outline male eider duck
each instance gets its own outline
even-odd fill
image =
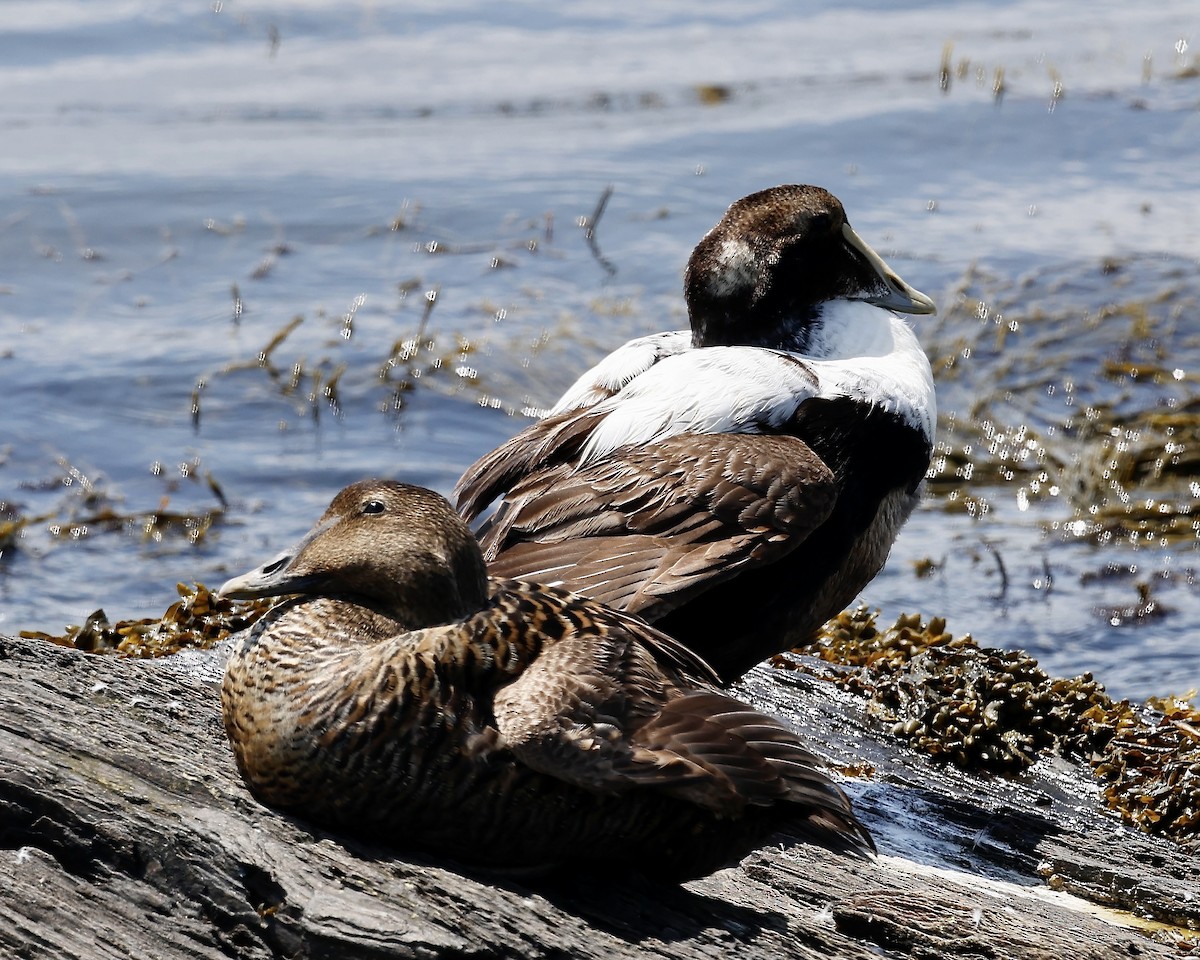
[[[850,227],[841,203],[824,188],[788,184],[738,199],[694,250],[685,273],[685,291],[691,329],[632,339],[580,377],[548,415],[469,467],[455,489],[460,512],[471,521],[498,497],[503,499],[478,532],[492,574],[561,585],[647,619],[700,654],[728,681],[771,654],[807,642],[821,624],[844,608],[877,573],[913,507],[931,456],[936,415],[932,371],[920,344],[899,314],[934,314],[934,301],[906,284]]]
[[[785,827],[831,847],[865,850],[873,846],[844,793],[821,772],[819,762],[786,726],[711,688],[706,665],[674,640],[631,616],[562,590],[522,582],[489,580],[478,544],[445,498],[422,488],[373,479],[341,490],[314,529],[292,550],[222,587],[221,595],[238,598],[297,594],[272,608],[235,647],[221,688],[224,722],[239,770],[260,801],[327,827],[377,843],[440,855],[474,866],[510,870],[611,868],[679,881],[708,873],[744,856],[775,829]]]

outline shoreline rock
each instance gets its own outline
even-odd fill
[[[239,780],[221,729],[214,679],[219,673],[218,652],[146,660],[100,657],[38,641],[0,637],[0,913],[0,952],[22,957],[466,957],[782,957],[1020,956],[1037,957],[1178,956],[1188,928],[1200,929],[1200,862],[1179,845],[1131,830],[1096,806],[1096,783],[1080,764],[1041,761],[1016,779],[974,775],[933,763],[880,732],[861,701],[817,676],[758,667],[738,692],[795,723],[835,768],[874,768],[873,778],[845,783],[881,847],[879,859],[865,862],[780,838],[734,867],[678,888],[655,886],[639,878],[507,878],[459,872],[450,866],[342,841],[258,805]],[[1117,922],[1137,923],[1096,905],[1148,913],[1181,929],[1148,935]]]

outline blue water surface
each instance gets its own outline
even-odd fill
[[[1182,265],[1193,292],[1200,227],[1200,98],[1192,4],[1174,0],[1136,11],[1117,3],[1027,2],[652,4],[606,11],[589,4],[166,2],[7,2],[0,60],[0,497],[12,513],[38,517],[0,554],[0,631],[59,630],[102,606],[113,619],[158,614],[173,600],[176,581],[216,583],[261,561],[305,531],[342,484],[376,473],[449,490],[465,465],[521,427],[587,364],[632,335],[685,326],[680,279],[689,250],[737,196],[780,182],[819,182],[842,198],[857,229],[914,285],[950,306],[985,268],[993,291],[1034,312],[1054,280],[1116,257],[1151,286],[1159,258]],[[863,595],[889,619],[906,610],[948,616],[950,629],[998,646],[1029,648],[1055,673],[1096,672],[1118,696],[1181,693],[1200,684],[1194,541],[1150,548],[1076,541],[1053,532],[1070,512],[1053,502],[1020,507],[1012,490],[984,490],[986,514],[950,513],[932,499],[907,527],[885,572]],[[135,517],[163,510],[202,512],[216,503],[210,477],[230,503],[222,521],[200,538],[92,521],[104,506]],[[1138,626],[1112,624],[1100,610],[1134,599],[1137,576],[1091,577],[1111,564],[1153,573],[1169,614]],[[1107,280],[1085,281],[1078,294],[1080,316],[1116,294]],[[913,322],[932,352],[958,334],[934,317]],[[1196,354],[1178,322],[1170,345],[1191,384]],[[971,390],[946,381],[942,414],[970,409]],[[1078,368],[1091,370],[1107,347],[1079,337]],[[581,226],[611,186],[592,251]],[[258,355],[295,317],[303,319],[259,367]],[[380,372],[418,330],[420,351]],[[942,563],[934,577],[917,577],[913,563],[930,557]],[[88,525],[64,534],[64,516]]]

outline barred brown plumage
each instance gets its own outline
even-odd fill
[[[487,578],[478,545],[445,499],[427,490],[387,481],[365,481],[344,489],[297,548],[222,587],[225,596],[290,595],[236,642],[221,689],[225,725],[240,771],[253,793],[264,803],[371,842],[441,855],[484,868],[539,869],[562,865],[633,868],[674,882],[710,872],[745,855],[774,829],[786,825],[827,846],[872,850],[870,836],[815,757],[786,726],[713,688],[710,669],[689,650],[644,622],[563,590]]]

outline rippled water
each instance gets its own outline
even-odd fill
[[[1026,428],[1062,463],[1089,463],[1049,386],[1078,383],[1092,404],[1146,403],[1103,364],[1152,340],[1170,377],[1152,403],[1185,407],[1196,394],[1200,223],[1200,85],[1192,4],[1006,3],[708,4],[665,2],[613,14],[582,4],[209,3],[42,0],[6,3],[0,41],[0,494],[9,518],[32,518],[0,554],[0,630],[58,630],[102,605],[113,618],[155,615],[173,600],[175,581],[217,582],[260,561],[307,528],[339,486],[370,473],[401,477],[447,491],[467,463],[513,432],[591,361],[629,336],[684,324],[679,278],[690,248],[735,197],[778,182],[818,182],[841,196],[857,229],[911,282],[940,300],[943,315],[914,321],[939,370],[944,444],[958,450],[983,420],[1001,448]],[[1076,535],[1082,501],[1114,491],[1031,495],[1029,475],[970,485],[969,510],[940,486],[902,536],[887,570],[863,595],[888,617],[916,608],[992,645],[1028,647],[1059,673],[1094,670],[1116,694],[1138,697],[1200,686],[1195,535],[1164,542]],[[1144,306],[1149,334],[1128,333],[1129,316],[1103,313],[1114,302]],[[1139,582],[1149,584],[1159,614],[1130,623]],[[580,225],[612,185],[590,249]],[[1132,496],[1197,497],[1147,480]],[[996,314],[1021,321],[998,348]],[[259,366],[258,358],[294,318],[303,318]],[[207,529],[202,518],[219,504],[216,485],[229,508]],[[420,333],[420,352],[407,356],[402,342]]]

